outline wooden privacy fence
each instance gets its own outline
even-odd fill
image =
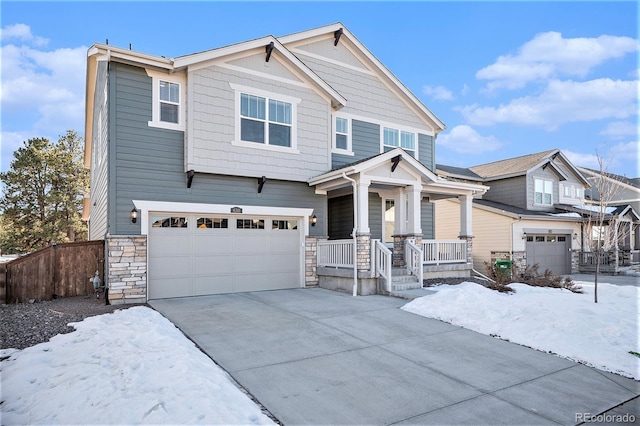
[[[30,299],[43,300],[51,300],[54,296],[67,297],[88,295],[94,293],[93,285],[89,280],[98,270],[100,279],[104,282],[104,240],[71,243],[65,243],[47,247],[10,262],[6,263],[6,303],[24,302]]]

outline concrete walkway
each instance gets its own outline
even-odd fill
[[[526,425],[579,423],[581,413],[600,414],[640,396],[640,382],[580,365],[571,361],[400,310],[406,300],[382,296],[355,297],[322,289],[298,289],[151,301],[151,305],[176,325],[285,425],[306,424],[326,425],[421,424],[495,424]]]

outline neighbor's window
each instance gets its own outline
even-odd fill
[[[415,152],[415,133],[405,131],[386,127],[383,127],[383,143],[385,147],[393,148],[400,147],[407,151],[413,156]]]
[[[240,136],[242,141],[254,142],[269,145],[288,147],[292,147],[292,104],[287,102],[243,93],[240,94],[240,109],[241,123]]]
[[[553,182],[551,181],[539,179],[535,179],[535,204],[546,205],[553,205]]]
[[[171,123],[179,124],[180,94],[180,84],[161,80],[159,82],[160,87],[159,90],[160,112],[160,121]]]
[[[350,150],[349,137],[348,119],[336,117],[335,122],[336,125],[335,130],[335,148],[341,150]]]

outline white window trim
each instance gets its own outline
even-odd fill
[[[185,75],[179,74],[168,74],[148,69],[146,69],[147,75],[152,78],[152,120],[147,122],[149,126],[164,129],[181,131],[185,131],[186,113],[186,79]],[[180,85],[180,99],[178,111],[178,123],[172,123],[160,121],[160,81],[164,81]]]
[[[352,148],[352,120],[348,117],[341,114],[333,114],[331,127],[332,131],[332,153],[351,156],[355,155]],[[337,132],[336,119],[339,118],[347,120],[347,149],[336,148],[336,138]]]
[[[235,127],[235,138],[231,145],[281,152],[288,153],[299,154],[297,147],[297,106],[302,99],[289,96],[241,85],[233,83],[228,83],[235,93],[234,97],[235,101],[234,109]],[[241,140],[241,117],[240,113],[241,97],[242,93],[266,98],[267,106],[270,100],[274,100],[283,101],[291,104],[291,147],[286,147],[264,143],[245,141]],[[268,116],[268,108],[267,110],[267,118]],[[268,118],[266,123],[269,123]]]
[[[383,153],[385,148],[393,148],[391,149],[399,148],[403,148],[405,151],[414,153],[414,158],[419,158],[418,152],[419,138],[419,134],[413,130],[405,128],[401,126],[385,124],[381,124],[380,127],[380,137],[381,151]],[[384,129],[386,128],[398,131],[398,141],[399,145],[396,147],[384,144]],[[401,144],[402,137],[401,136],[402,132],[414,134],[414,150],[408,150],[402,147]]]
[[[554,204],[554,183],[552,180],[541,178],[534,178],[534,195],[533,204],[537,206],[553,206]],[[535,187],[536,181],[540,181],[543,183],[542,202],[540,203],[536,202],[535,196],[536,197],[537,192]],[[551,183],[551,193],[550,191],[551,198],[551,202],[548,204],[544,202],[544,197],[546,193],[544,189],[546,181]]]

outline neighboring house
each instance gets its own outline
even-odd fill
[[[578,272],[579,255],[581,248],[581,231],[582,217],[576,212],[571,212],[571,207],[584,204],[584,192],[589,186],[588,179],[557,149],[542,152],[471,167],[467,169],[437,164],[438,176],[451,180],[487,185],[491,189],[480,199],[473,200],[473,240],[474,266],[477,271],[487,274],[485,263],[492,265],[499,259],[512,260],[516,271],[524,271],[528,266],[539,265],[539,271],[543,273],[547,269],[558,275]],[[435,202],[437,221],[435,238],[452,238],[456,236],[459,206],[455,200],[444,200]]]
[[[618,270],[627,266],[640,264],[640,178],[629,178],[608,172],[579,167],[582,174],[587,177],[591,185],[585,195],[585,203],[591,206],[591,210],[597,210],[601,202],[607,208],[606,225],[612,227],[611,231],[619,242],[617,247],[603,259],[606,269]],[[582,262],[586,266],[594,263],[593,257],[585,253]],[[604,188],[608,192],[603,196],[598,193],[598,188]]]
[[[385,292],[402,287],[393,276],[421,284],[422,274],[469,274],[471,258],[471,209],[473,197],[481,196],[488,188],[478,183],[451,182],[437,177],[435,170],[435,138],[445,125],[351,34],[341,23],[282,37],[272,36],[172,59],[101,44],[94,45],[88,50],[85,146],[85,166],[91,168],[91,193],[84,206],[91,239],[106,239],[105,275],[112,303],[129,303],[161,298],[301,287],[317,285],[363,294]],[[460,199],[456,241],[435,241],[434,199]]]

